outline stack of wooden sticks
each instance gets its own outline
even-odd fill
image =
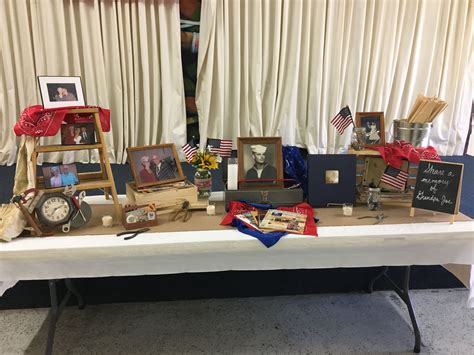
[[[419,94],[416,99],[414,104],[407,119],[408,123],[430,123],[448,106],[447,102],[440,99],[436,97],[427,97],[421,94]]]

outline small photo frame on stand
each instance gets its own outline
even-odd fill
[[[362,127],[365,129],[366,141],[365,146],[379,146],[385,144],[384,112],[356,112],[356,127]]]
[[[37,76],[44,109],[65,107],[85,106],[85,99],[82,86],[81,78],[77,76]]]

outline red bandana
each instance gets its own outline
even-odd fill
[[[14,127],[14,131],[17,136],[26,135],[37,137],[46,136],[53,136],[57,134],[63,121],[67,123],[82,123],[93,122],[94,118],[92,114],[73,114],[67,115],[67,112],[72,109],[79,108],[91,108],[96,106],[69,107],[49,109],[44,109],[42,105],[34,105],[24,109]],[[103,132],[107,132],[110,131],[110,110],[98,107],[100,120]]]
[[[404,141],[397,141],[397,140],[392,143],[388,143],[384,146],[372,147],[372,149],[378,150],[385,162],[389,165],[399,169],[401,167],[403,159],[407,159],[410,163],[418,163],[420,159],[431,160],[440,160],[435,148],[431,146],[425,147],[420,147],[414,148],[412,144]]]

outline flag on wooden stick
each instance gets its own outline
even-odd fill
[[[390,166],[387,166],[380,180],[380,183],[383,183],[402,191],[405,190],[406,183],[409,177],[408,173],[401,170],[393,167],[389,165]]]
[[[189,142],[182,146],[182,149],[188,162],[190,162],[193,158],[197,151],[198,147],[193,138],[189,141]]]
[[[353,119],[351,113],[351,112],[348,106],[345,106],[345,107],[341,109],[339,113],[331,120],[331,123],[336,129],[339,134],[342,135],[345,129],[351,124],[353,124]]]

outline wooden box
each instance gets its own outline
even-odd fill
[[[197,187],[188,181],[171,185],[138,190],[133,182],[126,183],[126,189],[127,203],[139,205],[154,203],[158,208],[169,207],[182,204],[184,201],[188,201],[192,205],[197,204],[198,200]]]

